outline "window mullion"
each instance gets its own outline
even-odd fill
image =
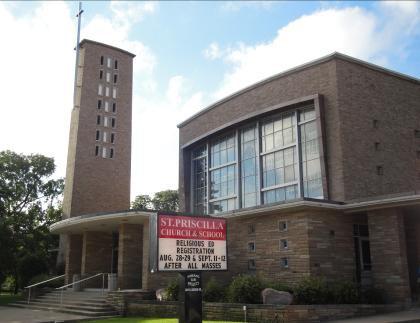
[[[206,214],[210,214],[210,202],[209,204],[210,197],[210,193],[211,187],[210,189],[211,184],[210,177],[210,145],[208,141],[206,144],[207,155],[206,158],[206,179],[207,183],[206,190]]]
[[[303,174],[302,154],[301,139],[301,134],[298,116],[298,111],[295,111],[296,129],[295,127],[296,145],[297,153],[298,161],[297,159],[298,165],[298,189],[299,195],[302,199],[304,197]]]
[[[257,205],[261,205],[262,203],[262,193],[261,189],[263,185],[262,184],[262,173],[261,160],[262,156],[260,155],[261,149],[261,135],[260,122],[256,122],[257,136],[256,140],[257,146],[256,148],[257,152],[256,156],[257,178],[257,193],[258,191],[257,198]]]
[[[235,135],[235,144],[237,148],[235,152],[236,156],[236,169],[235,171],[236,179],[235,183],[236,187],[236,192],[237,198],[235,202],[236,206],[236,210],[242,207],[242,200],[241,179],[241,165],[240,161],[241,151],[241,143],[239,134],[239,130],[236,130]]]

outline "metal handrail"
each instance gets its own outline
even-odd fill
[[[24,287],[24,289],[28,289],[28,299],[27,303],[29,304],[30,302],[31,292],[31,288],[45,283],[48,282],[58,279],[62,278],[66,275],[60,275],[44,281],[36,283],[32,285]]]
[[[77,284],[81,282],[86,281],[99,276],[102,275],[102,293],[104,293],[104,276],[107,274],[105,273],[99,273],[77,281],[75,281],[69,284],[56,288],[56,290],[61,290],[60,297],[60,303],[62,307],[63,301],[63,296],[64,288],[66,288],[75,284]]]
[[[76,281],[66,285],[60,286],[62,287],[55,288],[56,290],[63,289],[67,287],[75,284],[78,283],[88,280],[101,275],[105,275],[105,273],[99,273],[94,275],[93,275],[89,277]]]

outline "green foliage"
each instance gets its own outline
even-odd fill
[[[261,292],[263,289],[263,285],[261,281],[255,276],[247,275],[239,275],[234,277],[228,288],[228,293],[227,297],[229,302],[237,303],[241,303],[256,304],[262,302],[261,296]]]
[[[369,288],[362,290],[361,297],[361,299],[362,303],[367,304],[385,304],[386,302],[385,295],[386,295],[384,290],[371,287],[373,288]]]
[[[149,209],[153,208],[152,201],[151,197],[148,195],[138,195],[132,203],[131,206],[132,209],[137,210],[142,210]]]
[[[173,279],[169,284],[167,288],[166,289],[166,299],[164,299],[170,301],[174,301],[178,300],[180,286],[179,285],[179,280],[177,279]]]
[[[148,195],[138,195],[132,203],[131,208],[136,210],[151,209],[162,211],[170,211],[175,212],[179,210],[179,196],[177,190],[166,190],[159,192],[155,193],[153,199]]]
[[[205,286],[203,290],[203,297],[204,301],[209,302],[222,302],[225,300],[226,296],[226,288],[225,288],[214,279],[214,277],[211,277]]]
[[[355,304],[359,303],[360,298],[359,297],[359,293],[357,287],[354,283],[346,281],[339,281],[335,282],[329,286],[330,294],[332,298],[330,303],[341,304]]]
[[[55,169],[53,159],[40,155],[22,155],[9,151],[1,151],[0,157],[0,283],[7,276],[12,275],[15,280],[15,292],[25,284],[34,273],[42,267],[39,263],[34,264],[27,260],[30,255],[44,262],[44,268],[52,266],[55,261],[54,256],[49,251],[58,245],[58,237],[50,235],[49,226],[60,218],[61,212],[58,201],[63,189],[63,180],[50,179]]]
[[[32,285],[41,282],[51,279],[55,277],[55,275],[49,275],[44,273],[42,274],[37,275],[33,277],[32,277],[28,283],[28,285]],[[57,288],[63,286],[64,284],[64,278],[60,279],[56,279],[52,281],[45,283],[39,286],[44,287]]]
[[[10,275],[11,276],[7,276],[1,286],[1,290],[4,291],[10,292],[14,290],[14,286],[16,285],[15,279],[14,277]]]
[[[324,279],[317,277],[308,277],[300,281],[296,287],[294,293],[295,301],[299,304],[328,304],[331,298],[331,294]]]
[[[288,292],[292,294],[294,293],[294,291],[292,287],[282,282],[275,281],[277,282],[270,282],[265,284],[265,288],[270,288],[274,289],[278,291],[283,291]]]

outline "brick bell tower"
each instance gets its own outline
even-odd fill
[[[130,203],[131,144],[132,122],[132,95],[133,61],[134,55],[124,50],[108,45],[89,40],[82,40],[79,45],[77,69],[76,73],[74,106],[72,110],[64,194],[63,207],[63,220],[87,214],[120,211],[129,209]],[[86,233],[82,235],[68,235],[60,237],[60,249],[59,262],[65,260],[66,266],[66,278],[70,280],[73,273],[79,273],[83,260],[80,260],[81,246],[89,243],[89,237]]]

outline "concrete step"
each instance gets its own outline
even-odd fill
[[[94,311],[101,311],[106,310],[104,311],[110,310],[110,306],[106,304],[95,304],[71,303],[63,302],[62,304],[59,302],[47,302],[36,300],[33,301],[29,303],[31,304],[41,306],[61,308],[61,307],[71,309],[80,309]],[[15,302],[18,304],[27,305],[27,302]]]
[[[81,315],[91,317],[100,317],[104,316],[108,317],[119,316],[118,312],[113,310],[101,311],[92,311],[80,309],[72,309],[56,307],[52,307],[32,304],[24,304],[14,303],[8,305],[11,306],[23,308],[35,309],[52,311],[64,313]]]
[[[106,297],[100,297],[102,298],[94,297],[96,298],[90,297],[80,297],[65,295],[64,294],[62,298],[63,300],[74,301],[79,301],[97,303],[105,302],[106,301]],[[47,294],[42,296],[36,297],[36,299],[49,300],[53,301],[54,300],[62,301],[61,300],[61,295],[51,295]]]

